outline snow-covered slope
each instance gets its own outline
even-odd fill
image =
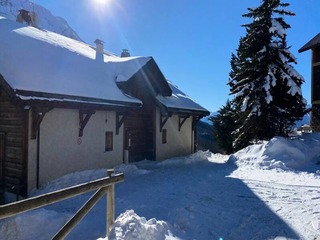
[[[16,16],[18,15],[20,9],[24,9],[30,11],[35,11],[38,16],[39,20],[39,27],[45,29],[49,30],[74,39],[80,40],[80,38],[77,34],[68,24],[65,19],[61,18],[62,17],[53,16],[51,12],[45,8],[39,5],[31,3],[29,0],[0,0],[0,15],[12,20],[16,20]]]
[[[151,239],[156,240],[205,239],[253,239],[320,239],[320,178],[318,160],[320,149],[320,134],[310,134],[294,140],[279,138],[243,149],[228,160],[229,156],[204,152],[199,152],[188,157],[171,159],[159,162],[144,161],[133,164],[117,166],[116,172],[124,172],[126,181],[116,185],[116,216],[119,216],[112,227],[109,240]],[[50,239],[63,224],[90,196],[86,194],[66,201],[0,221],[0,239]],[[82,221],[79,226],[72,231],[67,239],[95,239],[106,240],[105,235],[105,202],[103,199]],[[36,191],[35,195],[41,194],[106,176],[106,171],[103,169],[70,174],[54,181],[43,188]]]

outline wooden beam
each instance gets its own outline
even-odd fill
[[[116,135],[120,134],[119,133],[119,131],[121,127],[124,122],[126,115],[125,113],[121,113],[117,112],[116,115]]]
[[[107,218],[106,221],[106,236],[108,237],[110,232],[110,228],[114,222],[115,218],[115,187],[113,183],[112,185],[110,185],[105,188],[107,196],[106,195],[107,200],[106,213]],[[113,178],[112,177],[114,173],[114,169],[107,169],[107,174],[109,178]]]
[[[169,119],[170,115],[166,115],[160,114],[160,131],[161,133],[164,126],[168,119]]]
[[[124,181],[124,173],[119,173],[121,174],[116,174],[111,177],[108,177],[96,180],[86,183],[60,190],[42,195],[31,198],[26,199],[21,201],[0,206],[0,219],[3,219],[9,217],[28,211],[39,208],[76,196],[102,188],[109,186],[116,183]]]
[[[180,132],[181,128],[185,122],[190,116],[179,116],[179,130]]]
[[[197,124],[200,120],[202,117],[198,116],[193,116],[192,126],[192,130],[195,130]]]
[[[115,188],[114,184],[106,187],[107,191],[106,190],[107,196],[107,209],[106,230],[106,234],[108,237],[110,232],[110,228],[113,224],[115,219]]]
[[[95,111],[93,110],[88,111],[82,110],[80,110],[79,113],[79,137],[82,137],[83,135],[83,131],[88,122],[93,114],[95,114]]]
[[[77,212],[59,231],[52,239],[52,240],[56,240],[65,239],[65,238],[79,223],[90,211],[96,204],[105,194],[107,190],[105,190],[109,187],[104,187],[106,188],[101,188],[98,190],[96,192]]]
[[[36,109],[32,109],[32,118],[31,135],[31,139],[36,139],[37,133],[37,132],[39,129],[41,123],[46,113],[53,109],[51,108],[34,108]]]

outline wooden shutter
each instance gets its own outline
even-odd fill
[[[113,132],[106,132],[105,137],[105,151],[113,151]]]
[[[167,130],[166,129],[162,129],[162,144],[166,144],[167,142]]]

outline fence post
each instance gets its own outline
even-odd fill
[[[107,209],[106,217],[107,215],[106,224],[106,235],[108,238],[111,225],[114,223],[115,214],[114,199],[114,188],[115,190],[114,184],[110,184],[112,185],[106,187],[106,189],[107,197],[106,195],[107,200],[107,204],[106,211]],[[114,170],[112,169],[108,169],[107,171],[109,178],[114,172]]]

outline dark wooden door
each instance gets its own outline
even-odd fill
[[[145,112],[137,112],[132,114],[126,118],[125,123],[125,149],[129,151],[129,162],[133,162],[143,160],[145,159],[152,160],[154,159],[154,151],[153,128],[153,120],[152,115]]]
[[[126,147],[129,151],[129,162],[133,162],[142,160],[146,159],[151,160],[153,159],[153,136],[152,132],[149,132],[148,129],[134,129],[136,130],[130,129],[132,130],[127,130],[126,135]]]

